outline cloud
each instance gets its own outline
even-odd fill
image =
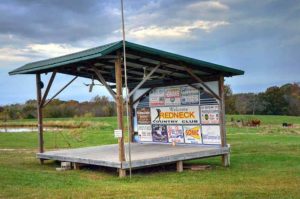
[[[50,43],[48,44],[29,44],[21,48],[10,47],[10,46],[0,48],[0,62],[27,62],[34,61],[38,59],[42,59],[46,58],[59,56],[76,52],[83,50],[85,50],[83,48],[75,47],[71,45],[67,44],[60,44]]]
[[[9,47],[3,47],[5,48],[0,48],[0,62],[26,62],[31,60],[30,57],[28,57],[25,50],[23,49],[17,49]]]
[[[134,28],[128,31],[129,38],[130,37],[134,39],[144,40],[156,38],[176,38],[189,39],[193,38],[192,32],[195,30],[202,30],[206,32],[210,32],[215,29],[221,26],[224,26],[229,24],[229,22],[223,21],[207,21],[199,20],[194,22],[190,25],[181,25],[169,27],[160,27],[156,25],[151,26],[147,27],[140,27]]]
[[[27,46],[27,49],[32,53],[34,53],[42,57],[52,57],[59,56],[76,52],[83,50],[85,50],[81,48],[72,46],[68,44],[60,44],[51,43],[47,44],[31,44]]]
[[[229,6],[225,4],[221,3],[218,1],[200,1],[188,5],[187,8],[188,9],[192,11],[200,11],[204,9],[206,10],[217,11],[225,11],[229,9]]]

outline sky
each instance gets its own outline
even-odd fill
[[[230,84],[234,93],[245,92],[261,92],[274,85],[280,86],[286,83],[299,82],[300,78],[300,1],[292,0],[270,0],[258,1],[249,0],[199,1],[191,0],[124,0],[126,35],[126,40],[140,44],[231,67],[240,69],[245,71],[245,75],[226,78],[225,84]],[[8,72],[27,63],[79,51],[122,39],[121,30],[121,23],[120,0],[25,0],[0,0],[0,105],[18,103],[23,103],[27,100],[36,98],[35,75],[21,75],[9,76]],[[64,100],[74,99],[80,101],[89,100],[96,95],[110,95],[105,89],[99,86],[90,94],[83,84],[91,81],[81,78],[76,81],[57,97]],[[49,96],[57,91],[73,77],[59,74],[53,84]],[[46,83],[50,75],[43,75],[42,79]]]

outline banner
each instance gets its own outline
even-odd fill
[[[177,126],[179,125],[173,126],[174,125],[170,126],[167,126],[168,137],[168,141],[171,142],[184,143],[184,139],[183,130],[182,126]]]
[[[144,107],[146,108],[139,108],[135,109],[137,110],[137,123],[140,124],[151,124],[151,120],[150,109],[149,107]]]
[[[152,126],[152,137],[154,142],[168,142],[168,136],[167,129],[166,125],[159,124],[155,124],[153,125]]]
[[[177,106],[181,104],[180,89],[180,87],[166,87],[165,90],[165,106]]]
[[[200,144],[202,144],[201,133],[200,126],[183,126],[184,133],[185,143]]]
[[[151,116],[152,124],[198,124],[200,123],[199,112],[199,106],[181,106],[179,107],[159,107],[151,108]]]
[[[201,123],[204,124],[219,124],[219,105],[204,105],[206,106],[201,106]]]
[[[202,125],[202,134],[203,144],[221,144],[220,127],[219,125]]]
[[[150,90],[149,98],[149,102],[150,106],[163,106],[165,105],[164,92],[164,88],[156,88],[151,91]]]
[[[137,126],[138,132],[138,136],[139,134],[140,141],[144,141],[148,142],[147,141],[151,142],[152,140],[152,130],[151,125],[139,125]]]
[[[181,104],[184,105],[190,105],[199,104],[199,100],[200,96],[199,98],[200,95],[198,90],[190,86],[182,86],[181,89]]]

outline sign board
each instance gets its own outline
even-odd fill
[[[183,126],[184,133],[185,143],[197,144],[201,144],[202,143],[200,126],[199,125],[195,126],[197,125],[190,126],[191,125],[187,126]]]
[[[203,125],[202,128],[202,132],[203,144],[221,144],[220,127],[219,125]]]
[[[137,123],[140,124],[151,124],[151,120],[150,109],[149,107],[145,107],[143,108],[137,108],[137,112],[136,110],[137,116]]]
[[[181,104],[184,105],[198,105],[200,101],[200,94],[198,90],[190,86],[182,86],[181,89]]]
[[[152,130],[151,125],[138,125],[138,133],[140,141],[151,142],[152,140]]]
[[[120,129],[115,129],[114,132],[114,137],[117,138],[122,138],[122,130]]]
[[[159,107],[151,108],[151,119],[153,124],[198,124],[200,123],[199,110],[199,106],[179,106],[177,107]]]
[[[173,126],[169,125],[171,126],[167,126],[168,137],[168,141],[171,142],[184,143],[184,137],[183,130],[182,126],[176,125],[171,125]]]
[[[163,106],[165,105],[164,92],[164,88],[156,88],[151,91],[150,90],[149,99],[150,106]]]
[[[156,124],[152,125],[152,138],[154,142],[168,142],[168,139],[167,126],[162,124]]]
[[[185,85],[158,87],[151,90],[149,95],[141,99],[135,107],[135,129],[138,133],[140,142],[158,142],[169,143],[173,142],[191,144],[221,144],[220,132],[219,109],[218,100],[214,98],[209,94],[204,91],[201,91],[193,86],[185,84]],[[210,88],[214,90],[218,91],[218,81],[214,82],[210,82]]]
[[[219,124],[219,105],[204,105],[206,106],[201,106],[201,123],[204,124]]]
[[[181,98],[180,91],[180,87],[176,86],[178,87],[166,87],[165,90],[165,106],[177,106],[181,104]]]

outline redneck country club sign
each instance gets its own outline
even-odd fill
[[[151,108],[151,113],[152,123],[155,124],[199,124],[200,122],[199,111],[199,107],[197,106],[179,106],[177,107],[159,107]]]
[[[150,93],[147,102],[144,101],[140,104],[149,104],[149,108],[144,106],[136,108],[137,126],[140,141],[145,142],[163,142],[168,143],[172,142],[192,144],[220,144],[219,105],[213,104],[206,104],[201,106],[200,99],[200,93],[198,89],[187,85],[181,85],[179,86],[162,87],[154,88]]]

